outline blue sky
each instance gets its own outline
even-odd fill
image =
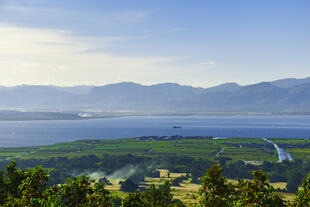
[[[124,81],[132,81],[148,85],[163,82],[176,82],[181,84],[206,87],[228,82],[237,82],[241,84],[248,84],[290,77],[302,78],[310,76],[310,0],[197,0],[193,1],[185,0],[116,0],[112,1],[98,0],[0,0],[0,85],[35,84],[78,85],[84,84],[93,85],[100,85]]]

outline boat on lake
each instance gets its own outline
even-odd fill
[[[173,126],[174,130],[175,129],[183,128],[181,126]]]

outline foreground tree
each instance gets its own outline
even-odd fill
[[[20,170],[16,168],[16,162],[13,162],[6,167],[7,172],[5,178],[2,171],[0,171],[0,206],[21,207],[19,206],[38,207],[65,207],[69,206],[74,207],[82,206],[89,207],[110,207],[114,206],[113,199],[109,191],[105,189],[105,185],[100,182],[96,182],[88,177],[84,176],[74,178],[70,178],[63,184],[47,188],[46,184],[48,180],[48,176],[45,170],[40,166],[33,169],[25,170]],[[119,202],[117,198],[115,201]]]
[[[222,177],[223,171],[219,164],[214,164],[211,168],[207,170],[206,174],[202,177],[201,182],[201,188],[199,192],[201,196],[201,200],[200,202],[201,206],[218,206],[225,207],[232,206],[232,203],[235,195],[235,191],[233,186],[229,183],[227,182],[227,178],[223,176]]]
[[[94,187],[94,191],[93,194],[90,195],[88,201],[88,205],[92,207],[106,207],[115,206],[113,203],[111,193],[106,189],[104,184],[100,182],[96,183],[95,183]]]
[[[3,172],[4,171],[0,171],[0,206],[4,204],[7,198],[8,194],[6,190],[6,186],[5,179]]]
[[[144,193],[147,200],[151,201],[152,206],[158,206],[165,207],[172,203],[173,203],[173,196],[171,192],[171,183],[168,181],[166,181],[164,185],[160,185],[157,189],[154,184],[149,187]]]
[[[137,192],[133,192],[135,193],[129,193],[129,195],[124,199],[123,203],[123,207],[149,207],[150,205],[150,203],[146,198],[143,193]]]
[[[99,182],[96,182],[87,176],[82,175],[82,176],[75,178],[69,178],[65,183],[61,185],[56,187],[49,195],[54,197],[55,206],[82,207],[86,206],[89,207],[107,207],[114,206],[112,202],[112,197],[109,191],[105,189],[105,185]]]
[[[26,177],[22,182],[22,184],[18,186],[18,189],[22,192],[22,196],[20,199],[20,203],[24,206],[41,206],[42,200],[46,199],[45,198],[45,195],[46,183],[48,180],[48,176],[41,166],[39,166],[34,169],[30,169],[29,171],[25,171],[25,177]]]
[[[302,185],[300,190],[298,190],[297,195],[294,201],[292,206],[295,207],[310,207],[310,172],[304,180],[303,179]]]
[[[265,207],[283,207],[287,206],[287,204],[284,200],[275,190],[268,182],[267,178],[264,174],[262,170],[258,170],[253,172],[253,180],[246,180],[248,181],[239,180],[237,195],[238,199],[235,200],[234,203],[235,206],[242,206],[247,207],[251,206],[256,207],[260,206]]]
[[[83,175],[83,176],[75,178],[70,178],[63,184],[59,187],[60,197],[61,195],[63,205],[66,206],[71,207],[80,206],[84,206],[88,203],[87,196],[87,195],[92,193],[92,188],[91,184],[94,182],[88,177]]]
[[[18,170],[16,167],[16,161],[13,161],[8,165],[6,167],[7,174],[6,179],[6,183],[8,194],[15,198],[20,198],[22,194],[21,189],[20,191],[19,186],[26,177],[25,172],[24,170]]]
[[[202,179],[202,186],[200,190],[201,198],[200,204],[205,207],[214,206],[221,206],[226,207],[230,206],[247,207],[284,207],[288,205],[284,200],[275,190],[268,182],[267,178],[261,170],[255,171],[253,173],[253,180],[249,180],[245,181],[240,179],[238,185],[234,186],[227,181],[226,177],[222,176],[223,170],[218,163],[207,170],[205,175]]]
[[[161,185],[157,187],[154,186],[156,185],[152,185],[144,191],[143,192],[139,192],[129,193],[129,196],[124,200],[123,205],[125,207],[178,207],[183,207],[184,205],[181,201],[177,200],[174,200],[171,191],[171,183],[167,180],[164,185]]]

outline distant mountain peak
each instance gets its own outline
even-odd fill
[[[204,89],[175,83],[162,83],[148,86],[132,82],[124,82],[111,84],[100,86],[83,86],[69,87],[30,85],[23,85],[12,87],[0,87],[0,109],[50,110],[89,110],[96,109],[107,111],[136,111],[180,113],[191,112],[203,113],[214,112],[310,112],[310,78],[300,79],[289,78],[270,82],[262,82],[245,86],[241,86],[233,82],[229,82],[216,86]]]
[[[181,85],[177,83],[173,83],[168,82],[164,83],[160,83],[151,85],[152,86],[181,86]]]
[[[217,86],[211,87],[206,89],[207,92],[216,92],[231,91],[235,91],[243,87],[238,84],[234,82],[228,82]]]
[[[133,82],[118,82],[120,83],[115,83],[104,85],[105,86],[117,86],[115,85],[124,86],[141,86],[143,85]],[[99,87],[104,87],[102,86],[96,86]]]
[[[226,85],[230,85],[231,87],[231,85],[240,86],[238,83],[234,82],[228,82],[221,84],[222,86]]]
[[[276,86],[268,82],[261,82],[259,83],[253,84],[245,86],[246,87],[276,87]]]
[[[300,85],[310,83],[310,77],[306,78],[299,79],[295,78],[288,78],[272,81],[268,83],[272,83],[270,84],[274,85],[278,87],[285,88],[290,88]]]

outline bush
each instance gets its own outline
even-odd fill
[[[121,187],[121,191],[126,192],[133,192],[137,190],[138,188],[138,184],[134,183],[131,179],[127,179],[126,181],[121,181],[120,183]]]

